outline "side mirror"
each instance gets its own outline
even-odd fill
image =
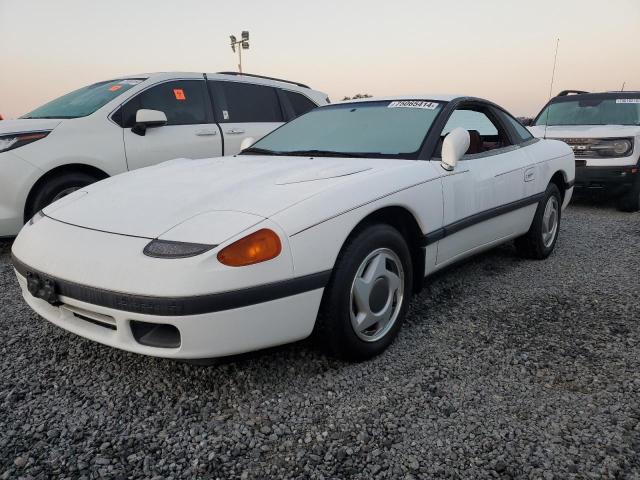
[[[526,127],[534,125],[533,124],[533,118],[518,118],[518,119],[522,125]]]
[[[458,162],[468,150],[470,143],[470,136],[468,131],[459,127],[451,131],[444,139],[442,147],[442,156],[441,165],[445,170],[450,171],[454,170]]]
[[[244,150],[250,147],[254,144],[256,140],[252,137],[247,137],[243,139],[240,146],[240,151]]]
[[[144,136],[146,133],[147,128],[153,128],[162,126],[167,123],[167,118],[164,112],[156,110],[141,109],[136,112],[136,121],[132,129],[132,132],[139,135]]]

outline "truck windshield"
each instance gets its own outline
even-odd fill
[[[129,89],[145,80],[142,78],[133,78],[129,79],[125,79],[106,81],[97,83],[84,87],[62,96],[44,105],[21,117],[28,119],[41,119],[46,118],[65,119],[82,117],[90,115],[103,106]]]
[[[640,97],[635,98],[628,98],[586,99],[566,101],[566,100],[551,103],[540,113],[536,120],[535,125],[557,126],[562,125],[640,125]]]
[[[427,100],[407,100],[405,101],[375,101],[339,104],[318,108],[307,113],[276,130],[243,152],[249,154],[294,155],[391,158],[416,158],[424,140],[431,126],[445,103]]]

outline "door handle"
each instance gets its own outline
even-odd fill
[[[217,131],[215,130],[200,130],[196,132],[195,135],[200,136],[212,136],[217,135]]]
[[[234,135],[238,134],[242,134],[246,132],[242,129],[238,129],[234,128],[232,129],[227,131],[224,133],[230,134],[234,134]]]
[[[524,171],[524,181],[526,182],[530,182],[534,180],[535,178],[535,169],[536,168],[532,167]]]

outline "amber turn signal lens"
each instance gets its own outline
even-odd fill
[[[251,265],[273,259],[279,255],[282,249],[281,242],[277,234],[271,230],[267,229],[261,229],[237,241],[221,250],[217,256],[218,260],[224,265],[236,267]]]

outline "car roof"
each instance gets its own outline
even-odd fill
[[[167,80],[190,79],[202,79],[205,73],[208,80],[221,80],[237,82],[244,82],[254,84],[269,86],[276,86],[281,89],[298,92],[310,98],[315,104],[320,105],[326,104],[328,100],[327,94],[321,91],[315,90],[307,86],[300,83],[283,79],[250,74],[241,74],[234,72],[209,73],[205,72],[183,72],[175,71],[173,72],[160,72],[144,73],[121,76],[112,79],[112,80],[135,79],[141,79],[159,82]]]
[[[244,73],[228,72],[211,73],[203,72],[175,72],[157,72],[136,74],[117,77],[112,80],[131,79],[140,79],[151,80],[155,82],[160,82],[165,80],[184,79],[202,79],[205,73],[208,80],[221,80],[237,82],[244,82],[254,84],[269,86],[276,86],[281,89],[298,92],[308,97],[318,105],[322,105],[328,103],[328,97],[326,93],[312,88],[300,83],[284,79]]]
[[[175,71],[173,72],[157,72],[145,73],[121,76],[114,78],[114,80],[123,79],[141,78],[158,80],[178,78],[202,78],[203,73],[206,73],[208,79],[223,78],[227,80],[238,81],[245,81],[253,83],[269,84],[270,85],[276,83],[288,88],[297,89],[313,90],[312,88],[301,83],[284,79],[266,76],[251,74],[246,73],[242,74],[234,72],[218,72],[214,73],[201,72],[187,72]]]

